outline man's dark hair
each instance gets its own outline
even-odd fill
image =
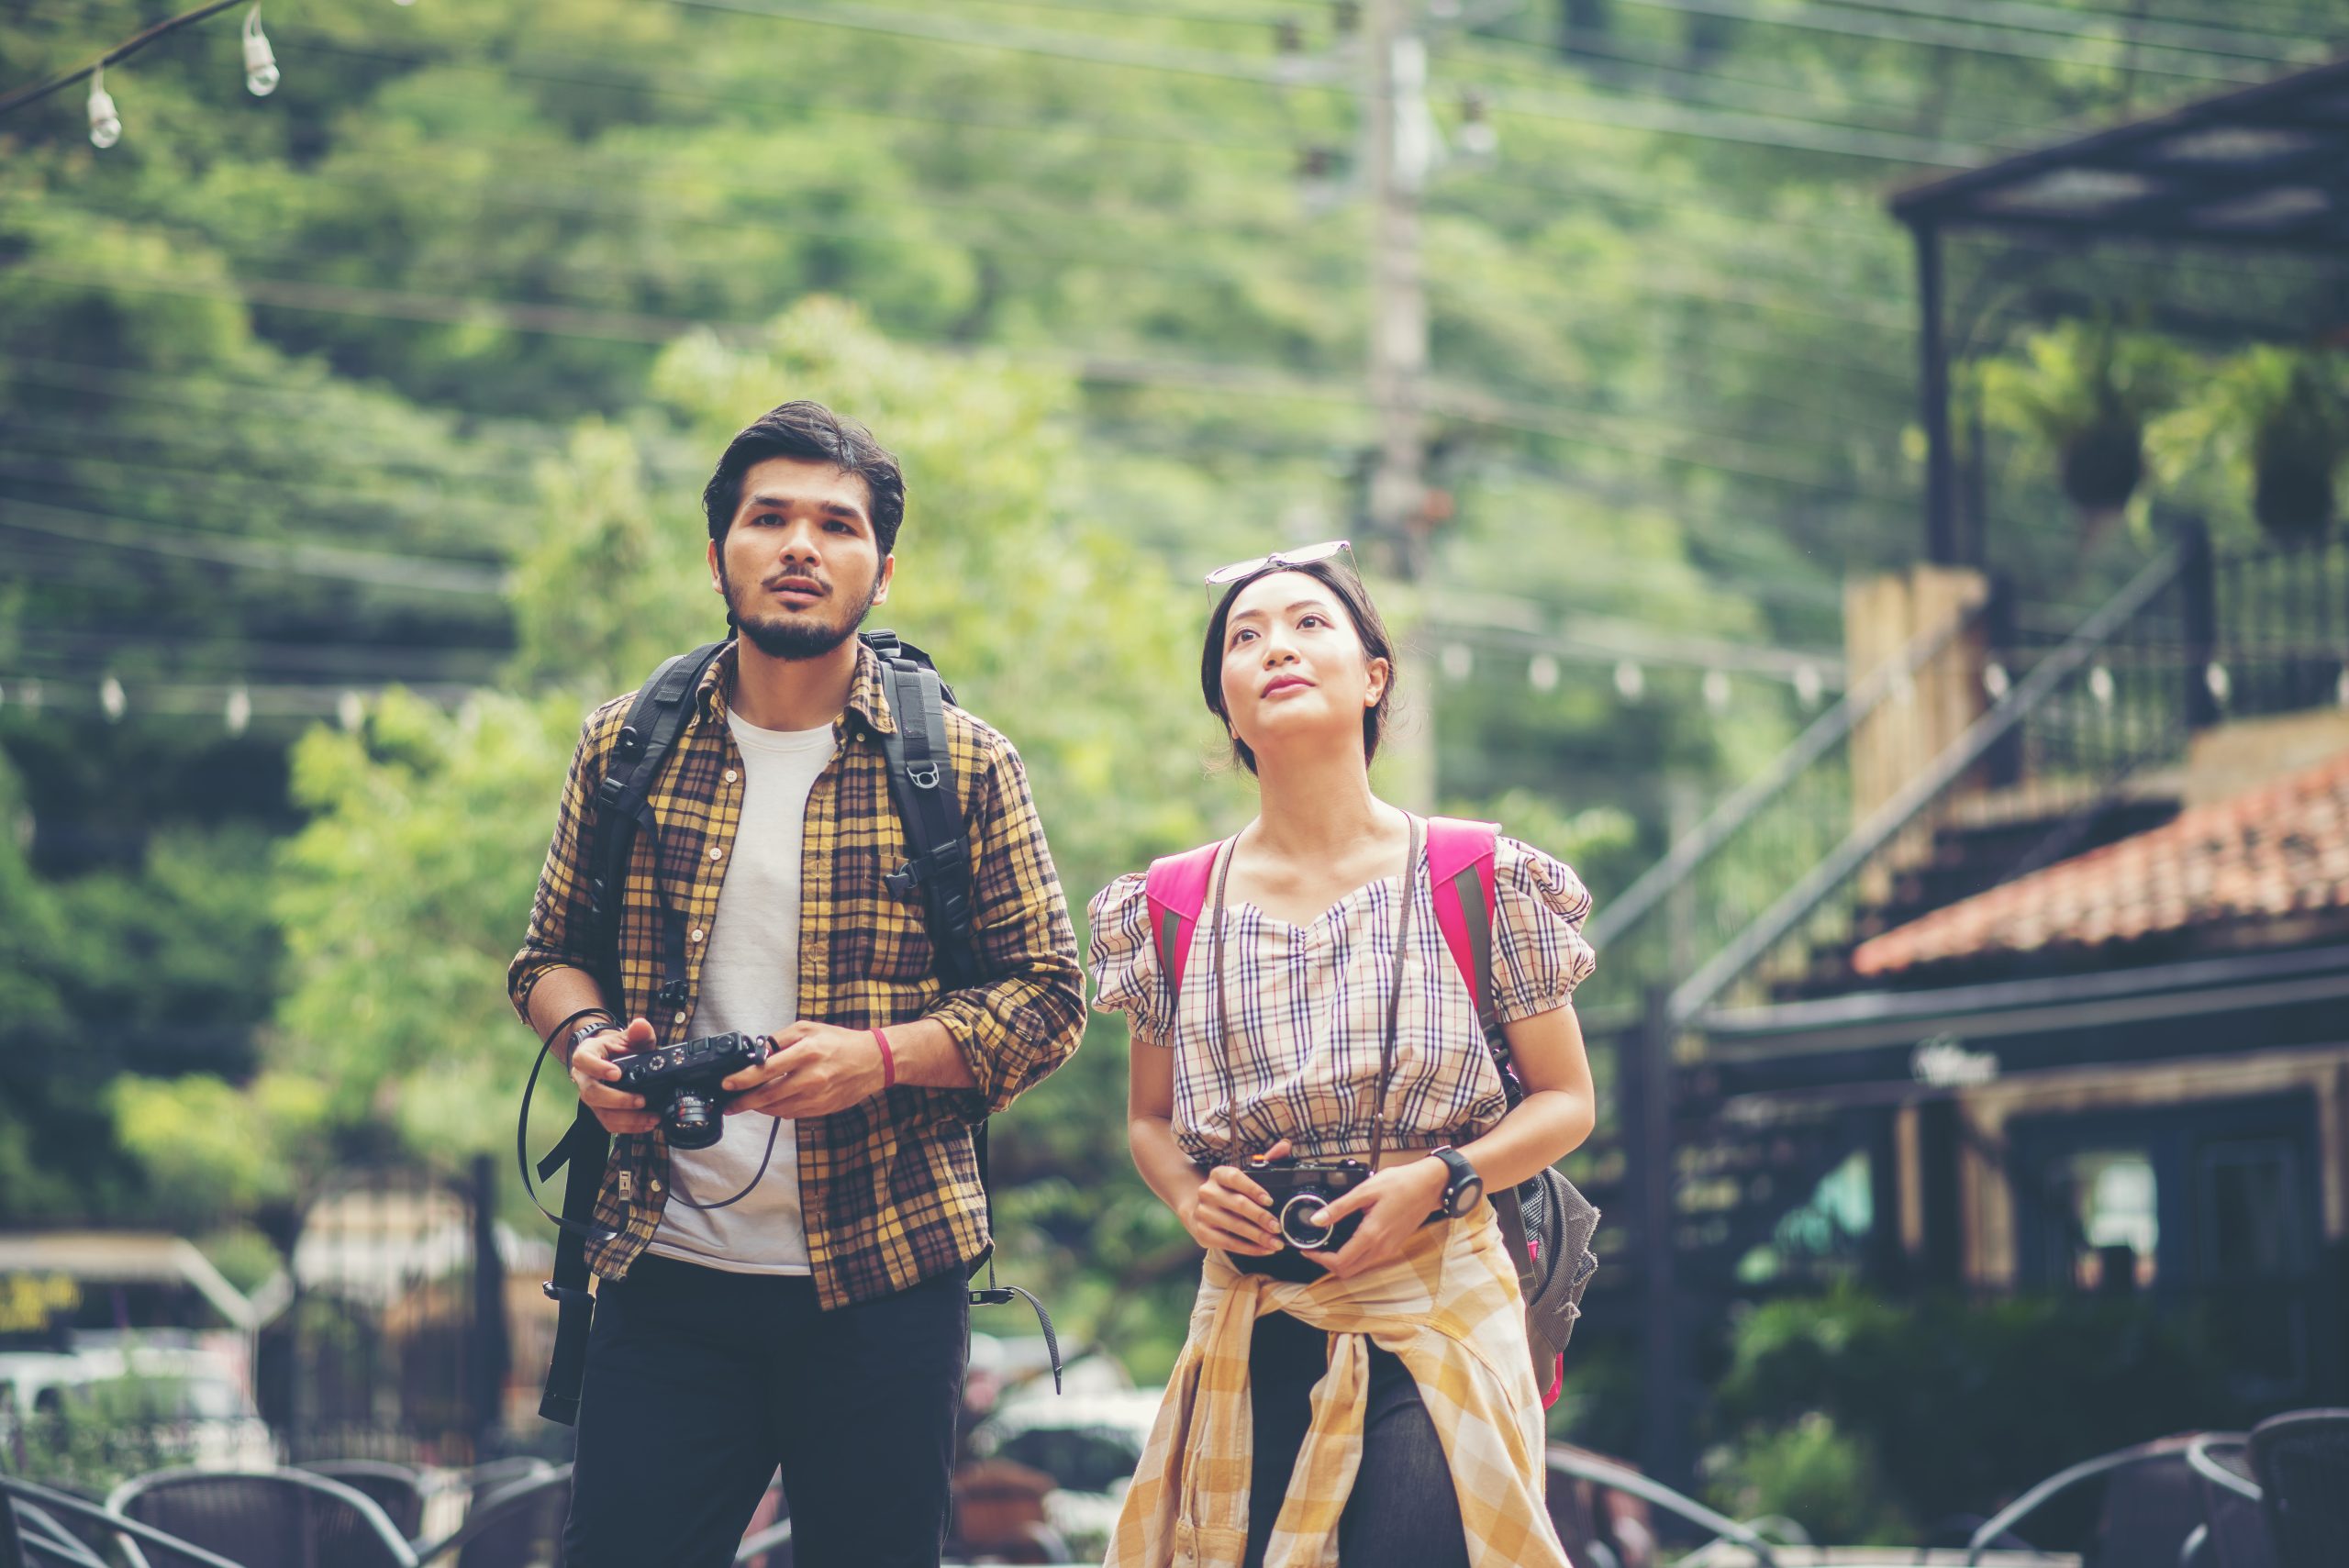
[[[739,432],[728,445],[706,487],[703,499],[710,539],[722,544],[740,500],[741,480],[750,467],[772,458],[791,458],[828,463],[864,480],[869,498],[868,511],[882,558],[891,554],[903,520],[906,500],[905,480],[899,462],[862,423],[838,416],[818,402],[801,399],[780,405]]]
[[[1231,605],[1241,591],[1263,577],[1290,571],[1308,576],[1329,587],[1347,612],[1368,660],[1386,660],[1390,669],[1378,703],[1364,709],[1363,722],[1365,764],[1375,757],[1393,698],[1399,669],[1390,633],[1359,578],[1341,564],[1327,560],[1294,564],[1273,563],[1231,584],[1216,606],[1208,627],[1201,657],[1201,684],[1208,710],[1229,724],[1221,686],[1223,644]],[[1235,756],[1252,775],[1258,769],[1252,750],[1234,733],[1230,740]]]

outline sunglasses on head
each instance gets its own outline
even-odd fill
[[[1231,562],[1208,573],[1203,581],[1209,586],[1228,584],[1247,578],[1269,567],[1286,568],[1299,566],[1345,555],[1351,567],[1350,540],[1341,539],[1308,545]]]

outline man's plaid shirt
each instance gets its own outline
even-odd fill
[[[798,1173],[810,1261],[821,1307],[871,1299],[977,1262],[990,1240],[971,1130],[1052,1071],[1075,1049],[1083,1026],[1082,989],[1073,928],[1018,754],[1002,736],[955,707],[946,709],[948,749],[959,784],[973,866],[976,947],[989,983],[947,995],[939,981],[918,895],[901,900],[882,881],[910,856],[891,797],[880,733],[894,728],[877,658],[863,646],[846,709],[835,727],[837,748],[806,806],[797,996],[802,1018],[858,1029],[935,1018],[952,1031],[977,1090],[897,1085],[834,1115],[798,1122]],[[731,645],[715,660],[650,800],[660,831],[637,834],[629,864],[618,940],[622,1017],[648,1017],[664,1046],[681,1040],[700,992],[701,967],[743,805],[743,766],[725,716],[736,657]],[[527,1022],[529,993],[549,971],[567,965],[600,974],[588,898],[592,802],[634,694],[605,704],[589,716],[570,770],[524,944],[509,968],[509,995]],[[659,1132],[616,1137],[595,1212],[599,1228],[618,1233],[588,1251],[597,1276],[622,1278],[654,1234],[669,1191],[666,1141]],[[655,879],[687,924],[687,996],[682,1007],[653,1011],[664,942]]]

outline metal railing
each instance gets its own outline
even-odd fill
[[[1628,1008],[1651,985],[1671,983],[1735,940],[1751,912],[1816,864],[1841,840],[1853,816],[1852,743],[1865,723],[1888,706],[1913,701],[1920,684],[1980,625],[1984,606],[1976,606],[1951,622],[1921,635],[1847,691],[1755,777],[1726,796],[1660,861],[1593,915],[1586,935],[1606,958],[1593,984],[1602,1014],[1609,1002]]]

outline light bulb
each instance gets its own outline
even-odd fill
[[[93,72],[88,106],[90,139],[96,148],[103,150],[115,146],[120,139],[123,128],[113,99],[103,86],[103,68]]]
[[[266,96],[275,90],[281,79],[271,45],[262,28],[260,6],[256,4],[245,17],[242,38],[247,89],[254,96]]]

